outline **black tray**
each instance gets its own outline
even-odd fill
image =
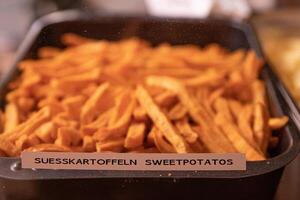
[[[272,153],[273,157],[264,161],[247,162],[247,171],[241,171],[135,171],[91,171],[59,170],[39,170],[21,169],[19,158],[0,158],[0,199],[20,199],[24,200],[31,199],[119,199],[125,200],[130,199],[187,199],[191,198],[208,199],[265,199],[272,199],[285,166],[296,157],[300,147],[299,128],[294,124],[295,117],[292,117],[287,127],[282,130],[278,148]],[[58,39],[65,32],[73,32],[88,37],[116,40],[126,37],[137,36],[151,42],[155,45],[165,41],[174,44],[195,44],[203,46],[213,42],[218,43],[231,50],[239,48],[255,49],[260,56],[261,51],[250,26],[246,24],[219,20],[173,19],[166,19],[150,17],[122,16],[102,16],[94,17],[75,11],[68,11],[48,15],[35,22],[20,47],[17,56],[16,62],[0,82],[0,93],[2,97],[2,106],[7,84],[18,72],[15,64],[22,59],[36,57],[37,48],[48,45],[62,47]],[[273,115],[283,115],[294,116],[296,111],[292,110],[275,86],[276,78],[266,64],[262,77],[266,82],[270,105]]]

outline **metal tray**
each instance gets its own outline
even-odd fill
[[[261,76],[266,82],[271,112],[275,115],[285,114],[292,117],[289,123],[280,133],[280,141],[277,149],[271,153],[272,157],[264,161],[247,162],[247,171],[137,171],[106,171],[50,170],[21,169],[19,158],[0,158],[0,199],[7,199],[11,200],[20,199],[24,200],[31,199],[96,199],[186,199],[190,198],[215,199],[272,199],[281,177],[284,167],[295,158],[300,148],[300,142],[299,127],[294,123],[300,119],[294,116],[298,110],[292,109],[293,103],[287,103],[284,96],[277,88],[277,79],[266,64]],[[133,36],[137,36],[151,42],[155,45],[165,41],[174,44],[194,44],[203,46],[212,42],[217,43],[231,50],[239,48],[247,49],[252,48],[260,55],[262,55],[254,33],[248,24],[217,20],[179,19],[167,19],[143,16],[93,16],[75,11],[66,11],[48,15],[36,21],[26,36],[18,51],[16,60],[10,71],[0,80],[1,106],[5,104],[3,98],[6,92],[6,86],[18,73],[16,66],[17,62],[25,58],[35,58],[38,48],[48,45],[62,47],[58,39],[63,33],[72,32],[88,37],[112,40]]]

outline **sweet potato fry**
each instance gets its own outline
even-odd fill
[[[7,105],[6,104],[5,111],[5,119],[4,130],[5,132],[10,131],[14,128],[19,124],[19,114],[18,109],[16,105],[16,104],[11,103]]]
[[[28,138],[28,137],[27,135],[23,135],[18,139],[16,140],[15,144],[16,148],[20,151],[25,150],[23,149],[28,148],[28,146],[26,146],[26,142]]]
[[[38,137],[37,135],[33,134],[32,134],[28,136],[26,143],[27,143],[29,147],[37,145],[41,143],[41,141]]]
[[[254,133],[254,137],[259,146],[264,153],[266,152],[268,143],[271,136],[271,134],[270,130],[268,126],[268,117],[267,113],[266,108],[263,104],[259,103],[258,103],[254,105],[254,122],[253,127]]]
[[[69,113],[64,112],[57,114],[54,118],[53,116],[52,122],[53,122],[55,126],[60,127],[71,127],[77,129],[79,127],[79,123],[76,121],[71,119],[69,115],[67,114]]]
[[[263,82],[259,80],[255,80],[252,84],[253,101],[253,102],[258,103],[260,103],[264,105],[265,106],[267,105],[266,100],[266,94],[265,87]]]
[[[155,137],[154,133],[155,135],[155,130],[153,130],[153,127],[149,133],[148,133],[146,142],[148,146],[154,146],[155,144],[154,137]]]
[[[84,151],[87,152],[92,152],[96,151],[96,143],[94,139],[93,140],[92,136],[84,136],[83,139],[83,144],[82,146]]]
[[[123,145],[124,147],[124,138],[118,138],[120,139],[116,139],[102,142],[97,142],[96,145],[96,151],[99,152],[108,152],[106,151],[115,152],[122,152],[124,148]]]
[[[233,115],[235,120],[238,121],[239,117],[241,116],[241,112],[242,112],[243,108],[242,104],[239,101],[231,99],[229,100],[228,101],[229,107],[231,112]]]
[[[204,73],[199,75],[192,78],[186,79],[183,80],[183,82],[186,86],[195,87],[212,86],[219,85],[223,83],[224,81],[224,76],[225,74],[219,72],[221,71],[213,70],[208,70]]]
[[[122,103],[118,104],[117,108],[116,106],[117,112],[122,111],[118,114],[120,114],[120,117],[116,120],[118,121],[110,121],[111,124],[108,124],[108,127],[101,128],[94,134],[94,138],[99,141],[103,141],[109,138],[117,138],[125,136],[132,117],[133,110],[136,104],[136,101],[132,94],[128,94],[130,95],[126,97],[125,98],[129,98],[125,101],[122,100]],[[120,109],[123,107],[124,105],[124,109]]]
[[[215,100],[222,96],[224,92],[224,88],[219,88],[221,89],[218,89],[212,92],[209,97],[208,100],[209,105],[212,105],[213,104]]]
[[[143,145],[143,143],[145,135],[145,131],[146,127],[144,123],[132,123],[129,127],[125,140],[124,145],[125,148],[130,149],[136,148]]]
[[[22,149],[17,148],[15,144],[12,143],[14,142],[9,141],[4,139],[5,140],[1,139],[3,140],[0,140],[0,150],[6,154],[6,155],[11,156],[11,157],[16,156],[20,154],[20,150]]]
[[[111,109],[109,109],[98,116],[98,118],[94,121],[88,124],[84,125],[81,126],[81,130],[83,134],[87,135],[91,135],[93,134],[99,129],[106,127],[108,125],[109,119],[113,110]]]
[[[229,106],[228,101],[224,98],[220,98],[216,99],[216,100],[214,104],[214,107],[217,112],[222,112],[227,119],[228,121],[233,122],[234,120],[231,112]]]
[[[172,125],[163,112],[162,113],[157,105],[156,105],[151,97],[144,87],[140,86],[138,86],[136,91],[136,95],[138,100],[140,104],[146,111],[153,122],[170,143],[171,143],[176,151],[176,152],[181,153],[185,153],[189,152],[189,148],[187,143],[184,140],[176,131]]]
[[[80,134],[76,129],[68,127],[60,127],[62,128],[58,128],[57,135],[57,139],[55,140],[55,144],[61,146],[68,146],[66,147],[73,146],[77,146],[80,142],[82,139],[81,135]]]
[[[146,122],[148,119],[148,117],[145,109],[140,106],[136,106],[134,109],[133,114],[134,120],[140,122]]]
[[[108,126],[112,126],[117,123],[120,118],[125,115],[128,110],[127,111],[128,106],[132,101],[133,103],[133,96],[130,90],[126,91],[126,90],[120,94],[117,98],[116,100],[116,104],[113,110],[108,123]],[[132,110],[131,111],[132,113]]]
[[[95,41],[96,40],[90,39],[88,39],[84,37],[80,36],[76,34],[70,33],[65,33],[62,37],[61,39],[62,43],[68,46],[76,46],[87,43]]]
[[[228,138],[232,143],[237,150],[241,153],[244,153],[246,157],[247,160],[264,160],[265,158],[262,153],[261,153],[256,149],[249,144],[242,136],[237,127],[232,124],[223,113],[217,113],[216,118],[215,116],[215,121],[222,129]]]
[[[104,101],[105,94],[107,91],[109,87],[109,83],[105,83],[100,85],[92,96],[86,101],[81,110],[81,115],[80,117],[83,124],[85,124],[89,123],[94,120],[94,119],[96,116],[97,115],[105,110],[108,106],[109,105],[101,105],[102,101]]]
[[[47,122],[43,124],[34,131],[34,133],[42,142],[47,143],[53,143],[54,139],[56,139],[56,131],[57,131],[55,126],[53,122]]]
[[[17,104],[20,111],[21,109],[21,111],[26,113],[31,111],[33,109],[34,103],[33,99],[24,97],[22,97],[18,99]]]
[[[93,135],[93,138],[97,141],[104,141],[110,138],[113,139],[120,138],[125,136],[128,128],[129,122],[127,123],[118,124],[118,126],[110,127],[99,128]]]
[[[284,116],[283,117],[271,118],[269,118],[268,123],[268,127],[269,125],[270,129],[275,130],[279,129],[283,127],[287,124],[289,119],[287,118],[289,117]]]
[[[59,113],[63,112],[64,110],[63,106],[61,105],[59,101],[55,98],[49,97],[51,98],[47,98],[39,102],[38,106],[39,108],[43,108],[48,107],[49,111],[50,112],[51,116],[55,116]]]
[[[208,151],[214,153],[224,153],[233,152],[237,152],[233,146],[230,146],[229,148],[232,150],[228,151],[228,150],[224,148],[228,148],[228,147],[223,148],[223,144],[221,140],[216,136],[212,135],[210,131],[206,130],[204,130],[199,126],[193,127],[193,129],[198,135],[199,137],[199,139],[205,146]],[[231,145],[231,143],[229,144]]]
[[[180,103],[178,103],[168,112],[168,116],[170,120],[178,120],[184,118],[184,117],[187,113],[187,109]]]
[[[246,140],[256,148],[259,149],[254,137],[254,133],[253,130],[251,126],[253,121],[253,106],[251,105],[247,105],[243,107],[238,116],[237,122],[238,124],[239,129],[240,129],[242,134]]]
[[[257,78],[260,70],[262,66],[263,62],[259,59],[257,58],[256,54],[253,50],[249,50],[247,54],[244,61],[243,66],[243,75],[245,79],[251,81]]]
[[[162,93],[154,98],[154,102],[161,107],[169,107],[175,104],[177,100],[176,95],[175,93],[168,91],[166,91]]]
[[[54,144],[42,143],[44,144],[39,144],[28,148],[23,151],[36,152],[67,152],[71,151],[71,149],[65,146],[61,146]]]
[[[38,57],[41,58],[52,58],[56,56],[57,54],[58,56],[60,52],[61,54],[61,49],[53,47],[47,46],[49,47],[43,47],[38,50]]]
[[[78,96],[74,96],[67,98],[64,100],[62,102],[64,108],[70,117],[71,119],[78,120],[80,119],[81,105],[85,102],[85,98],[83,96],[79,95]]]
[[[153,131],[154,138],[154,142],[158,150],[162,153],[176,153],[176,151],[172,145],[170,144],[165,140],[163,135],[158,128],[154,127],[153,127],[151,131],[152,133]]]
[[[237,66],[241,63],[242,63],[243,60],[246,54],[246,52],[242,49],[238,49],[240,50],[237,50],[228,55],[226,59],[226,63],[229,65],[233,66]]]
[[[192,129],[188,122],[186,118],[184,118],[182,119],[177,121],[175,124],[180,134],[184,137],[187,142],[191,144],[191,143],[195,143],[197,141],[198,137],[197,133],[193,130]]]

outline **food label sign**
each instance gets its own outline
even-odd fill
[[[217,154],[215,153],[192,153],[188,154],[148,153],[91,153],[73,153],[51,152],[23,152],[21,155],[22,168],[49,169],[61,169],[84,170],[141,170],[158,170],[191,171],[198,170],[209,171],[216,170],[220,171],[233,170],[246,170],[246,162],[244,154],[236,153]]]

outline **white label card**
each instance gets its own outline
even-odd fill
[[[154,170],[161,171],[159,170],[174,171],[193,171],[198,170],[209,171],[216,170],[220,171],[229,170],[246,170],[246,160],[244,154],[236,153],[221,154],[209,153],[194,153],[184,154],[150,153],[92,153],[48,152],[23,152],[21,155],[22,168],[51,169],[61,169],[84,170],[124,170],[122,171],[131,170],[135,171],[144,170]]]

